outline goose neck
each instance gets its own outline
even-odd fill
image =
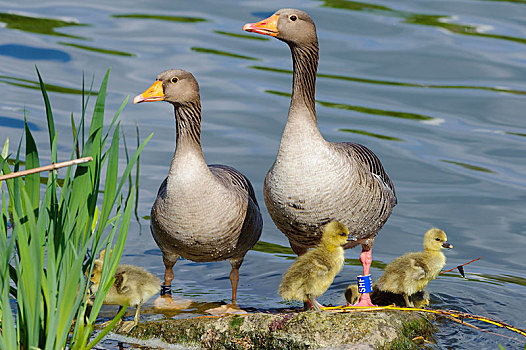
[[[290,44],[293,62],[293,88],[291,102],[291,110],[307,108],[314,121],[316,120],[315,105],[315,90],[316,74],[317,70],[319,53],[317,40],[309,45],[304,45]]]

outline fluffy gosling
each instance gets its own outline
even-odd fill
[[[430,281],[436,278],[446,263],[446,258],[442,251],[443,248],[453,248],[453,245],[447,242],[447,237],[444,231],[437,228],[432,228],[425,233],[424,240],[424,252],[411,252],[395,259],[386,266],[384,273],[375,284],[375,288],[380,291],[387,292],[403,295],[406,306],[414,308],[414,304],[409,297],[422,290],[428,285]]]
[[[320,244],[299,257],[285,273],[279,286],[278,292],[284,300],[291,300],[291,299],[308,302],[309,306],[317,310],[321,310],[320,305],[315,299],[326,291],[332,283],[336,275],[341,271],[344,261],[344,251],[342,246],[346,244],[349,236],[349,232],[346,226],[337,221],[331,221],[324,228]]]
[[[118,322],[122,323],[121,330],[125,332],[131,331],[139,322],[141,305],[151,297],[159,292],[161,283],[159,278],[140,267],[131,265],[118,265],[114,276],[115,280],[104,299],[103,304],[110,305],[120,305],[119,311],[127,302],[129,306],[136,306],[136,311],[134,321]],[[102,251],[99,259],[95,260],[93,269],[90,280],[91,284],[90,289],[90,295],[93,295],[98,290],[102,274],[104,251]]]

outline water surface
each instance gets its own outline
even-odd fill
[[[281,276],[294,259],[286,240],[266,214],[262,194],[264,176],[274,161],[288,110],[291,81],[291,61],[289,49],[281,42],[241,31],[242,24],[266,17],[282,6],[305,9],[316,21],[321,51],[316,95],[319,126],[324,136],[331,141],[352,141],[366,145],[378,155],[396,187],[399,203],[374,244],[372,278],[379,278],[386,263],[408,251],[421,249],[423,232],[434,226],[444,229],[455,248],[447,253],[447,269],[481,256],[480,260],[466,267],[466,280],[454,272],[443,275],[428,286],[434,307],[459,310],[497,319],[526,329],[526,254],[526,185],[526,1],[496,1],[468,0],[425,2],[412,0],[359,2],[342,0],[308,1],[197,1],[178,3],[167,1],[92,1],[87,3],[30,1],[19,4],[0,0],[0,142],[9,137],[17,145],[25,111],[36,141],[41,147],[42,164],[49,162],[45,114],[34,67],[38,65],[50,93],[60,139],[59,152],[63,159],[69,156],[71,144],[70,113],[79,119],[82,74],[97,87],[107,68],[111,67],[108,102],[108,119],[128,95],[132,97],[149,87],[159,72],[171,68],[184,68],[194,73],[200,83],[204,116],[202,142],[207,162],[232,165],[251,179],[265,219],[261,241],[246,257],[240,273],[239,303],[244,308],[271,309],[286,306],[276,292]],[[172,107],[165,103],[127,105],[122,114],[122,125],[129,144],[134,143],[136,122],[143,139],[153,131],[154,135],[142,156],[137,221],[132,223],[122,262],[141,265],[161,277],[164,269],[160,253],[149,232],[149,212],[159,186],[166,175],[174,148],[174,120]],[[201,263],[180,260],[175,267],[174,294],[197,301],[194,312],[201,313],[204,306],[230,299],[229,262]],[[442,320],[436,348],[517,348],[525,343]],[[336,304],[344,303],[343,291],[361,272],[357,249],[346,251],[347,265],[320,302]],[[483,324],[473,323],[483,328],[515,339],[521,336]],[[146,320],[164,317],[147,308],[143,315]],[[104,316],[110,317],[114,311],[108,308]]]

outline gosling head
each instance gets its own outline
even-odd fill
[[[345,225],[337,221],[332,221],[324,226],[322,237],[321,240],[321,244],[327,247],[340,247],[344,245],[348,242],[349,236],[349,231]]]
[[[300,10],[287,8],[278,10],[270,17],[256,23],[248,23],[243,26],[244,31],[252,32],[275,37],[290,44],[303,45],[307,45],[313,43],[317,43],[317,37],[315,24],[311,17],[305,12]]]
[[[184,70],[176,69],[170,69],[159,74],[154,84],[144,92],[141,94],[136,96],[133,101],[134,104],[146,102],[166,101],[176,106],[185,105],[194,102],[199,101],[200,97],[199,92],[199,86],[195,78],[191,73]]]
[[[424,239],[424,247],[426,251],[439,251],[443,248],[449,248],[450,250],[454,246],[447,241],[447,237],[444,231],[437,228],[432,228],[426,232]]]

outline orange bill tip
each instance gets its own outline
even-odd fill
[[[134,97],[133,102],[135,104],[145,102],[151,102],[160,101],[164,100],[164,95],[162,82],[158,80],[153,84],[144,92],[141,94]]]
[[[271,17],[255,23],[248,23],[243,26],[243,31],[252,32],[265,35],[272,36],[276,36],[279,32],[277,28],[277,21],[279,17],[278,15],[272,15]]]

